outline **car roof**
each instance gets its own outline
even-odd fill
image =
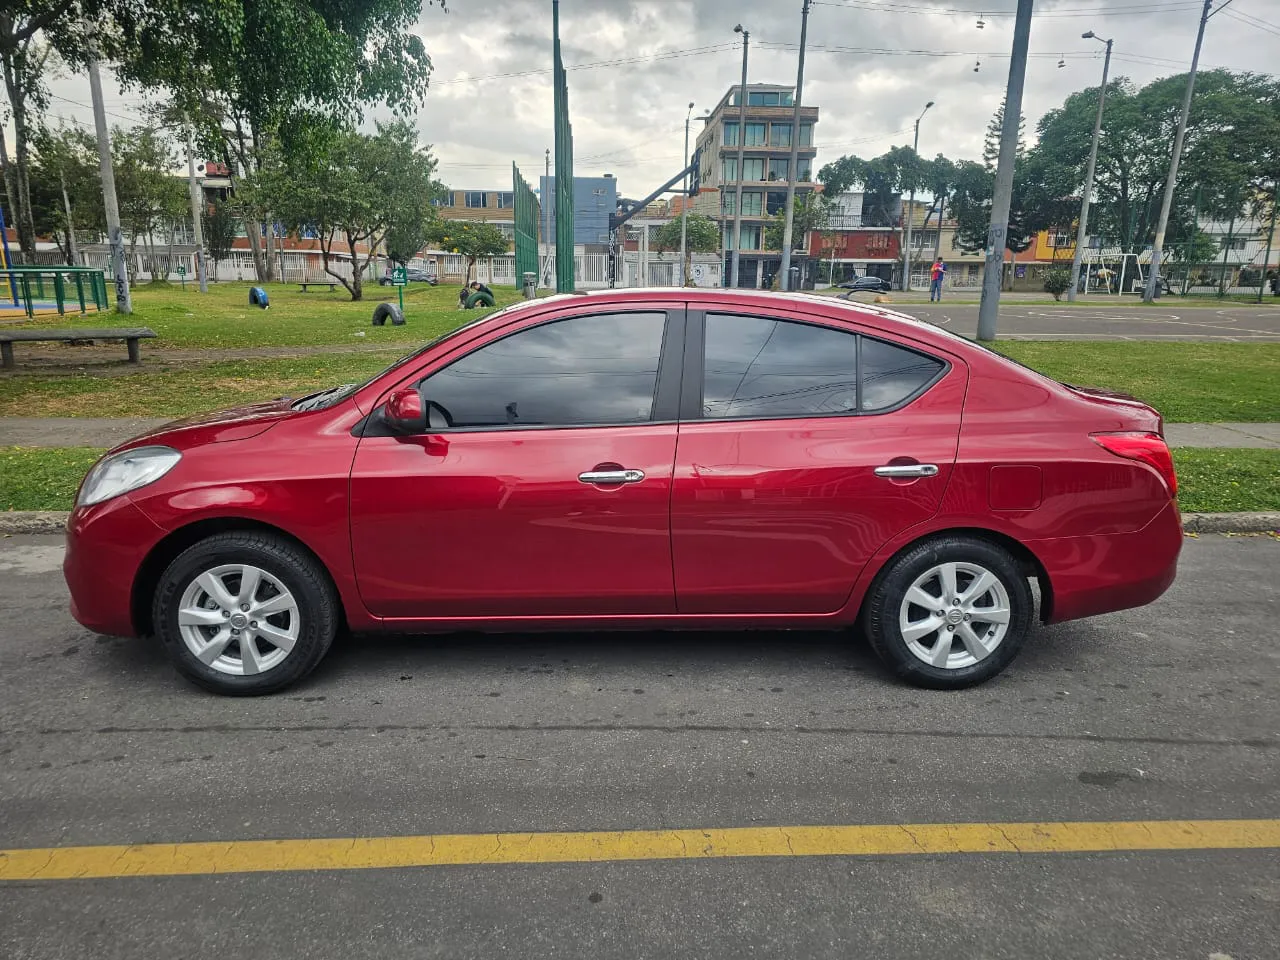
[[[529,305],[561,304],[570,299],[586,300],[592,304],[646,302],[661,301],[743,309],[779,310],[791,305],[805,310],[828,315],[831,319],[870,323],[886,332],[899,334],[919,341],[932,343],[940,348],[955,350],[957,343],[973,348],[972,342],[951,332],[877,304],[870,304],[811,293],[722,288],[632,287],[609,290],[578,291],[527,301]]]

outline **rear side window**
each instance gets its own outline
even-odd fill
[[[704,374],[702,415],[711,419],[826,416],[887,411],[903,403],[933,382],[945,367],[942,361],[903,347],[819,325],[724,314],[708,314],[705,323]]]
[[[902,347],[862,336],[861,357],[861,409],[868,412],[884,410],[898,405],[922,389],[938,376],[944,364],[936,359]]]
[[[424,396],[451,428],[601,425],[640,423],[651,419],[666,316],[656,312],[584,316],[541,324],[487,344],[428,377],[423,384]]]

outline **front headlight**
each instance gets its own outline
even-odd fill
[[[87,506],[99,503],[143,487],[158,480],[170,471],[181,460],[181,454],[172,448],[161,446],[147,446],[128,450],[106,457],[93,467],[82,484],[76,506]]]

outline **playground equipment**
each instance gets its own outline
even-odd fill
[[[20,313],[28,319],[41,315],[64,315],[70,310],[82,314],[105,311],[109,308],[105,273],[97,268],[62,266],[13,266],[8,264],[7,252],[3,254],[5,262],[0,267],[0,317]]]

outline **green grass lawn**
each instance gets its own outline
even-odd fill
[[[323,287],[314,287],[304,295],[297,284],[267,284],[271,307],[265,311],[248,303],[249,283],[212,283],[207,294],[201,295],[193,282],[184,289],[178,285],[143,285],[133,290],[134,314],[128,318],[92,313],[85,316],[45,317],[20,327],[34,329],[115,326],[148,326],[159,336],[145,344],[143,350],[173,348],[233,348],[275,346],[304,346],[350,343],[355,332],[365,332],[364,341],[406,344],[428,340],[477,314],[457,312],[458,286],[414,284],[405,287],[405,326],[372,327],[370,320],[377,303],[397,300],[395,288],[373,284],[364,286],[364,299],[355,303],[340,285],[333,294]],[[500,307],[520,299],[515,287],[493,287]]]
[[[1220,512],[1280,510],[1280,450],[1183,448],[1173,451],[1180,485],[1179,499],[1181,508],[1187,512]],[[102,451],[91,448],[52,449],[4,447],[0,449],[0,511],[19,510],[69,510],[80,480]]]
[[[1157,408],[1169,422],[1280,422],[1280,343],[1129,342],[996,341],[995,350],[1062,382],[1114,389],[1131,394]]]

